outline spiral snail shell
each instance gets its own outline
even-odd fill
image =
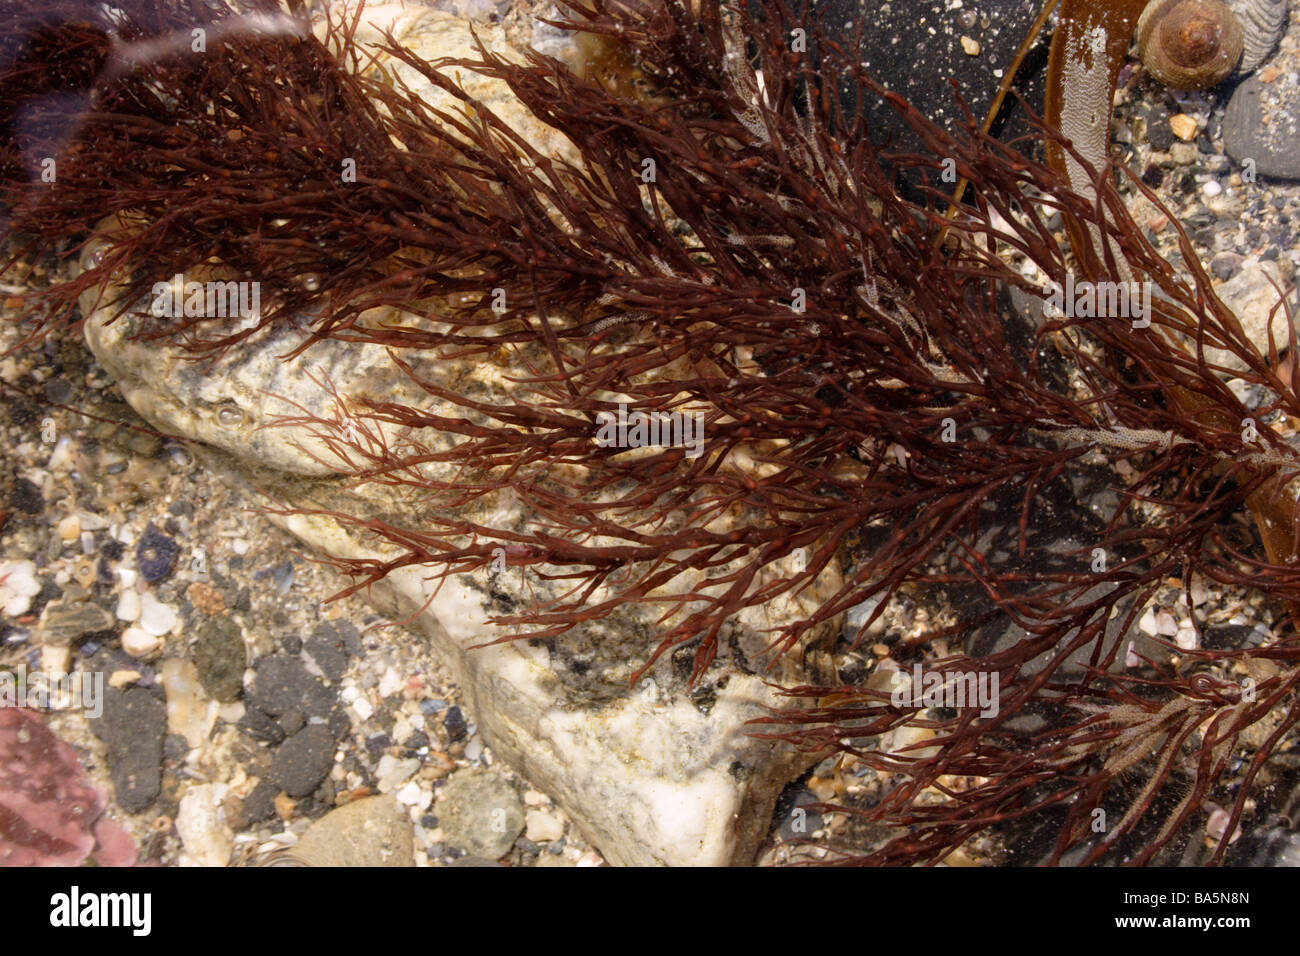
[[[1149,73],[1165,85],[1178,89],[1195,90],[1213,87],[1231,75],[1243,76],[1253,71],[1267,59],[1286,30],[1291,0],[1152,0],[1141,12],[1136,31],[1139,54]]]
[[[1241,59],[1244,42],[1243,32],[1238,18],[1228,6],[1218,0],[1152,0],[1143,10],[1136,30],[1139,55],[1148,72],[1165,85],[1182,90],[1198,90],[1216,86],[1231,74]]]

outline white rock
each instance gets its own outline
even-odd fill
[[[405,741],[411,736],[413,729],[409,721],[405,716],[399,713],[394,722],[392,731],[390,736],[394,741],[401,742]]]
[[[7,617],[16,617],[25,614],[30,608],[31,603],[30,599],[40,592],[42,586],[35,574],[36,569],[34,563],[28,560],[0,561],[0,608]]]
[[[228,865],[233,847],[233,834],[225,819],[221,801],[225,788],[215,784],[198,784],[190,787],[180,799],[176,820],[176,829],[183,845],[179,863],[184,866],[220,867]]]
[[[387,793],[395,791],[413,775],[420,768],[420,761],[414,758],[399,759],[393,758],[390,764],[385,765],[382,757],[380,765],[376,772],[376,784],[381,793]]]
[[[141,597],[133,587],[124,590],[120,593],[115,613],[118,620],[129,623],[133,623],[139,620],[141,613]]]
[[[234,702],[219,703],[218,710],[218,715],[226,724],[235,725],[246,715],[246,707],[242,701],[232,701]]]
[[[378,691],[381,698],[386,698],[396,693],[401,689],[403,681],[394,668],[390,667],[385,670],[380,680],[378,687]]]
[[[145,657],[157,651],[163,644],[162,639],[139,627],[129,627],[122,632],[121,639],[121,645],[124,652],[137,659]]]
[[[46,644],[41,647],[41,666],[44,671],[59,676],[69,673],[71,662],[71,647],[67,645],[52,645]]]
[[[1156,616],[1158,632],[1161,636],[1170,637],[1177,635],[1179,628],[1178,622],[1172,613],[1166,610],[1161,610]]]
[[[525,833],[526,838],[535,843],[549,843],[560,839],[564,834],[564,823],[558,817],[540,810],[527,810],[525,816],[526,822]]]
[[[116,689],[123,689],[141,679],[142,675],[139,671],[123,669],[119,669],[112,672],[108,679],[108,685]]]
[[[109,527],[108,521],[101,516],[82,510],[78,510],[77,515],[80,525],[82,531],[96,531],[103,530]]]
[[[151,592],[147,592],[141,596],[139,622],[140,626],[149,633],[161,637],[170,634],[178,622],[179,618],[175,609],[168,605],[158,601]]]
[[[1142,633],[1151,636],[1155,636],[1159,633],[1159,629],[1156,616],[1156,609],[1153,607],[1148,607],[1139,619],[1138,626]]]
[[[373,716],[374,708],[365,697],[359,697],[352,703],[351,707],[360,720],[364,722]]]
[[[1198,575],[1192,578],[1190,589],[1191,597],[1193,606],[1199,607],[1207,602],[1209,596],[1203,579]]]
[[[218,708],[215,702],[207,699],[198,677],[197,667],[188,660],[174,658],[164,661],[161,670],[161,676],[166,696],[166,705],[169,730],[185,737],[191,749],[199,747],[205,742],[216,718]]]
[[[66,436],[58,440],[48,460],[46,467],[51,471],[62,471],[71,465],[73,448],[70,439]],[[72,535],[72,539],[79,535],[79,526],[77,534]],[[71,538],[64,538],[64,540],[71,540]]]
[[[397,801],[402,804],[408,806],[415,806],[419,801],[421,795],[419,785],[412,780],[397,790],[394,795]]]

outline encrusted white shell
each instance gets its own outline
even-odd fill
[[[1229,6],[1239,19],[1243,33],[1243,55],[1237,69],[1237,75],[1247,74],[1259,67],[1270,55],[1285,32],[1288,24],[1290,0],[1227,0]]]

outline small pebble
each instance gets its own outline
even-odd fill
[[[417,782],[410,781],[396,791],[394,796],[399,803],[408,806],[415,806],[421,801],[421,792]]]
[[[530,810],[525,813],[526,825],[525,836],[530,841],[537,843],[550,843],[561,839],[564,834],[564,828],[563,821],[551,814],[537,810]]]
[[[118,620],[128,623],[133,623],[139,620],[141,612],[141,601],[139,593],[132,587],[121,592],[117,605],[115,615]]]
[[[1171,145],[1169,150],[1172,161],[1177,165],[1190,165],[1196,162],[1200,154],[1195,144],[1184,142],[1176,142]]]
[[[155,652],[163,645],[159,637],[140,627],[129,627],[122,632],[121,639],[121,645],[124,652],[137,659],[145,657]]]
[[[464,739],[467,733],[467,723],[460,708],[454,706],[447,709],[444,719],[444,727],[451,742],[456,742]]]
[[[141,596],[141,607],[139,619],[140,626],[150,633],[160,637],[169,634],[178,623],[178,616],[175,610],[171,607],[158,601],[152,594],[148,592]]]
[[[7,617],[17,617],[28,612],[32,598],[41,592],[42,586],[35,576],[35,564],[30,561],[0,561],[0,609]]]
[[[164,579],[171,574],[180,548],[173,539],[160,531],[151,522],[146,525],[146,529],[137,546],[136,553],[140,576],[150,583],[155,583]]]
[[[1197,136],[1198,124],[1192,116],[1181,113],[1170,117],[1169,122],[1170,127],[1176,137],[1185,142],[1190,142]]]
[[[109,686],[120,690],[140,680],[142,676],[141,672],[134,670],[120,669],[114,671],[109,675],[108,682]]]
[[[192,604],[205,615],[214,616],[223,613],[225,609],[225,603],[220,591],[210,585],[197,580],[188,587],[187,594]]]

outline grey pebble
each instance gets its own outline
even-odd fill
[[[1223,136],[1225,150],[1238,164],[1253,158],[1257,175],[1300,181],[1300,150],[1296,149],[1296,124],[1300,119],[1300,89],[1289,84],[1266,85],[1253,75],[1240,84],[1233,93],[1224,115]],[[1280,97],[1278,103],[1269,105],[1268,114],[1272,122],[1265,124],[1264,97]]]
[[[1156,104],[1138,111],[1145,121],[1147,142],[1153,150],[1167,151],[1174,142],[1174,133],[1169,123],[1170,115],[1168,109],[1161,104]]]
[[[466,769],[452,774],[439,792],[435,810],[448,845],[491,860],[498,859],[508,853],[524,829],[524,812],[522,803],[514,788],[495,773],[474,769]]]
[[[1210,270],[1214,277],[1222,281],[1226,281],[1232,278],[1239,270],[1243,257],[1239,254],[1228,252],[1221,252],[1214,256],[1210,264]]]

